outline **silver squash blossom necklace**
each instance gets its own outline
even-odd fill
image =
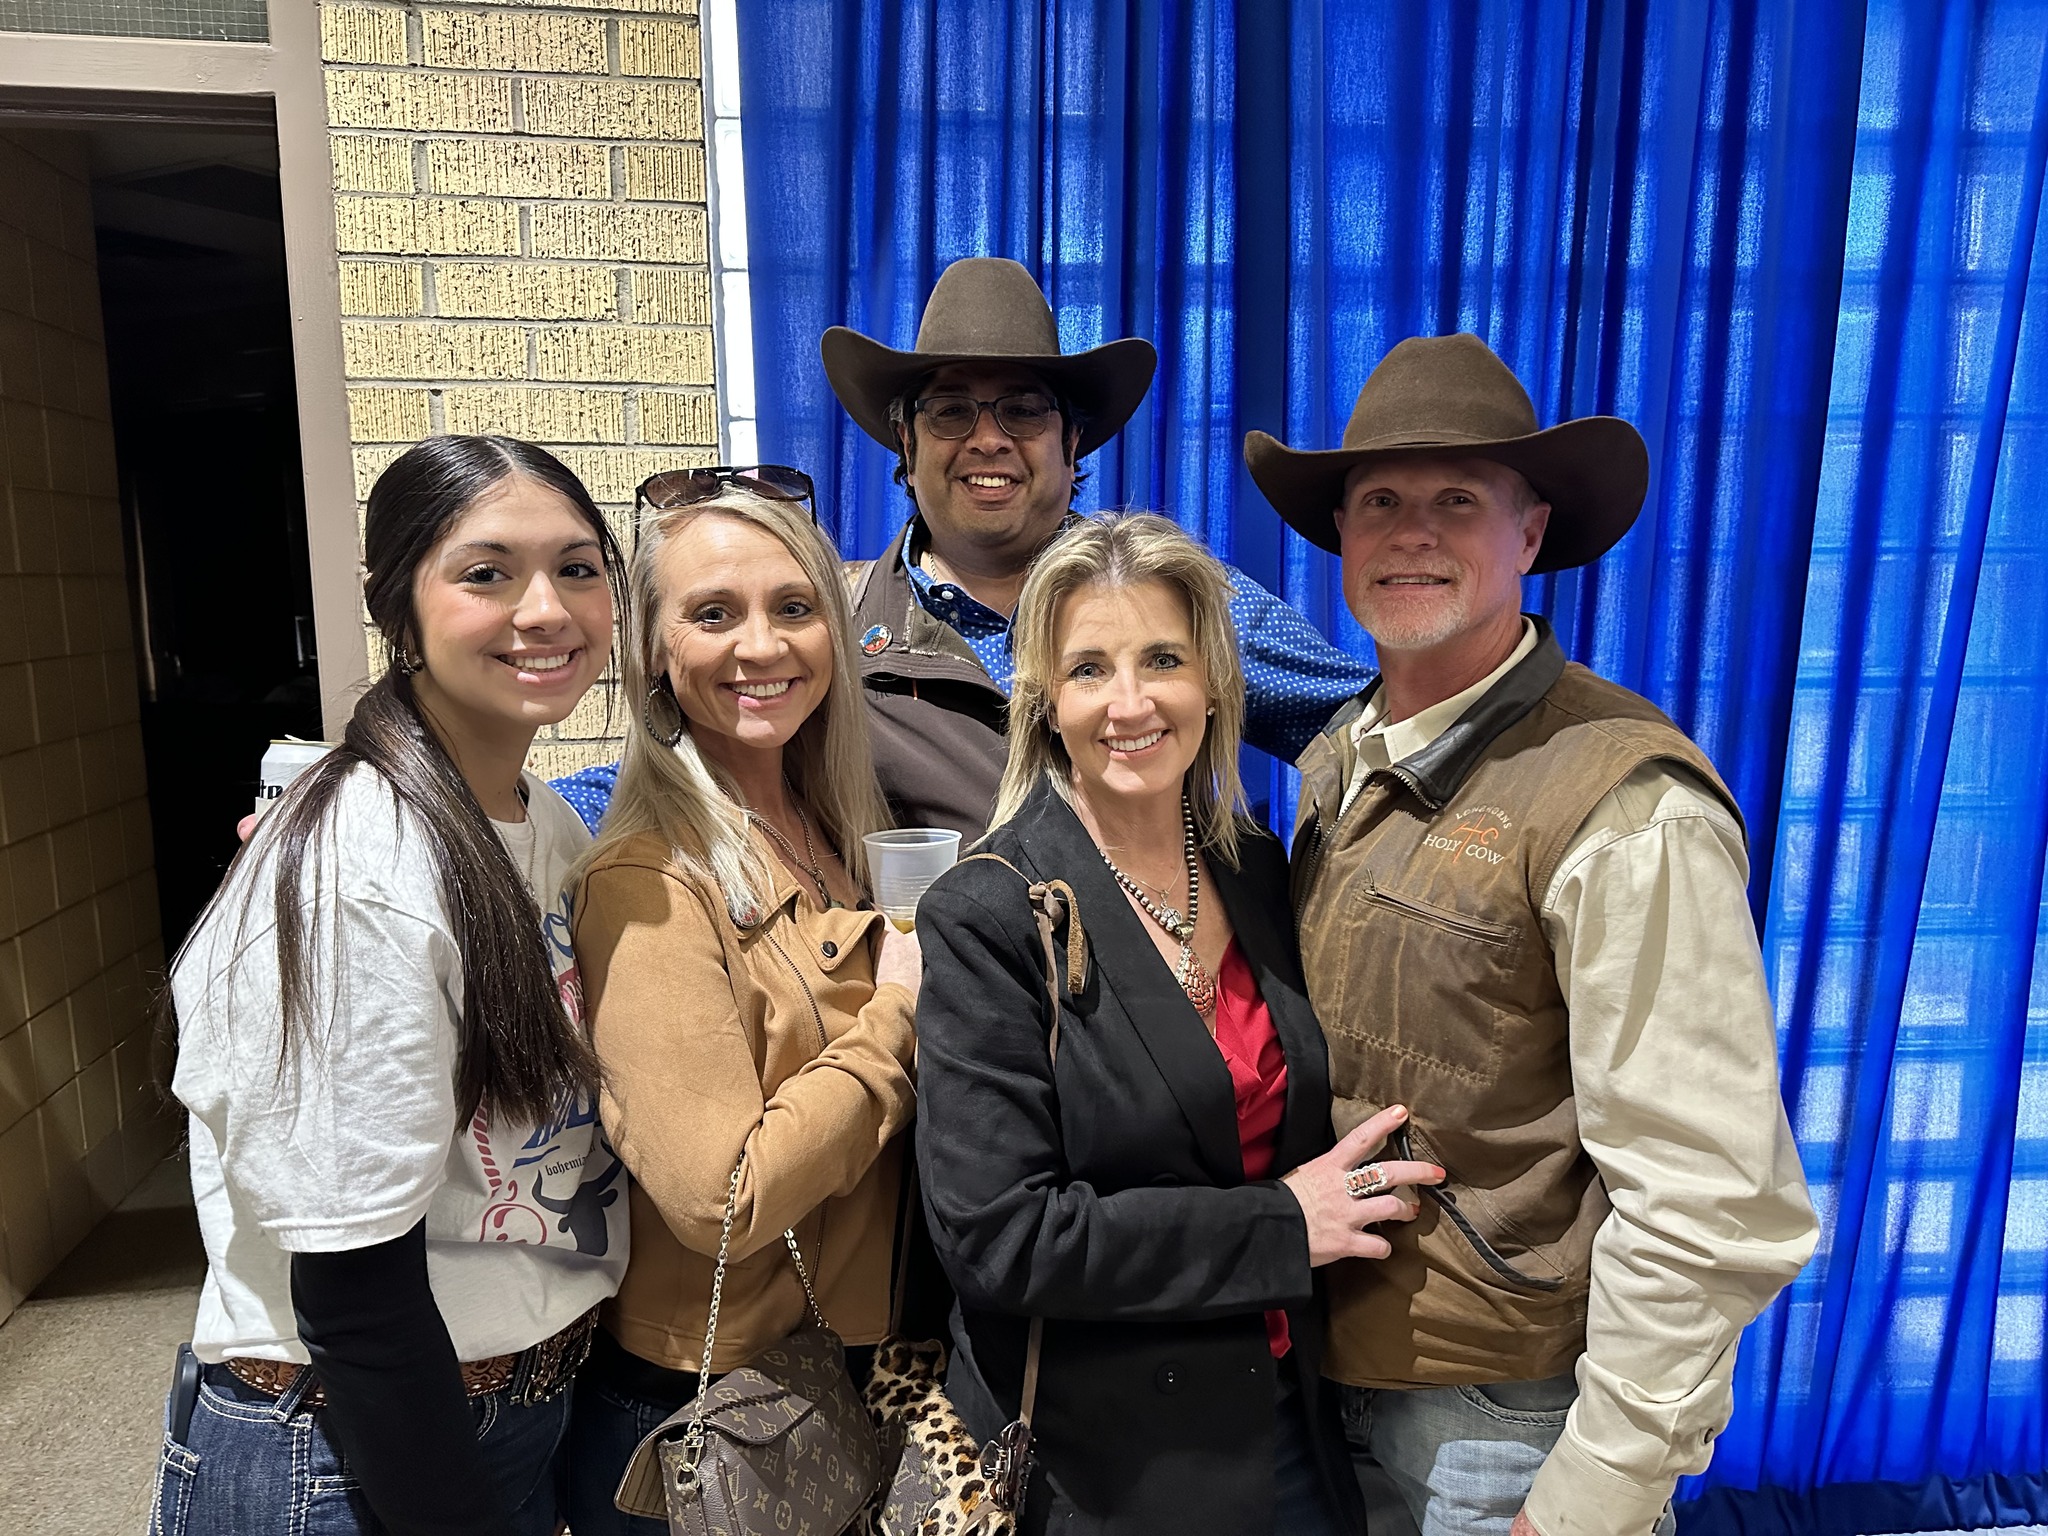
[[[1153,901],[1138,883],[1103,852],[1101,856],[1118,883],[1153,921],[1182,947],[1174,977],[1196,1012],[1206,1017],[1216,1004],[1216,982],[1199,961],[1193,947],[1199,911],[1200,883],[1194,828],[1188,797],[1183,793],[1182,808],[1188,899],[1186,914]]]

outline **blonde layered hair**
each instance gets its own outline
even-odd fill
[[[1169,519],[1152,513],[1120,513],[1082,519],[1062,534],[1038,557],[1021,592],[1012,632],[1015,667],[1008,721],[1008,756],[990,827],[1010,821],[1041,781],[1072,805],[1072,760],[1049,718],[1060,654],[1057,622],[1062,601],[1089,586],[1130,587],[1157,580],[1176,592],[1187,606],[1207,698],[1213,709],[1202,744],[1184,779],[1199,841],[1235,868],[1240,832],[1250,819],[1237,763],[1245,710],[1245,688],[1229,606],[1231,587],[1223,565]]]
[[[748,835],[748,822],[730,777],[698,749],[688,717],[673,748],[655,736],[649,722],[650,691],[669,666],[663,631],[675,620],[674,599],[659,589],[661,552],[689,523],[705,516],[728,516],[768,531],[788,550],[814,588],[822,620],[831,632],[832,664],[827,694],[784,747],[787,778],[839,855],[858,889],[869,886],[862,836],[892,824],[874,770],[864,705],[850,640],[851,616],[839,555],[801,504],[730,488],[716,497],[679,508],[645,510],[640,517],[628,571],[629,602],[620,652],[622,687],[632,715],[616,789],[587,863],[621,841],[650,831],[661,834],[682,871],[719,889],[735,922],[751,927],[774,903],[774,878],[768,858]]]

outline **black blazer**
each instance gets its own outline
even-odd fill
[[[992,861],[963,862],[930,888],[917,914],[924,966],[919,1005],[919,1168],[932,1239],[958,1295],[948,1393],[978,1439],[989,1438],[1017,1412],[1029,1316],[1047,1318],[1034,1423],[1039,1457],[1023,1528],[1114,1533],[1271,1533],[1276,1366],[1297,1376],[1336,1507],[1359,1528],[1358,1495],[1318,1369],[1322,1328],[1300,1206],[1278,1181],[1245,1182],[1230,1074],[1204,1023],[1188,1003],[1069,805],[1045,787],[981,845],[1029,877],[1070,883],[1088,936],[1089,974],[1083,993],[1064,1002],[1057,1067],[1047,1059],[1048,1011],[1042,953],[1022,878]],[[1331,1144],[1327,1048],[1308,1003],[1290,921],[1286,854],[1274,838],[1246,837],[1237,871],[1212,858],[1213,881],[1271,1013],[1288,1063],[1288,1094],[1274,1169],[1285,1172]],[[1263,1311],[1287,1308],[1294,1347],[1280,1363],[1270,1357]]]

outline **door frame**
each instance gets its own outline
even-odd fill
[[[318,5],[305,0],[268,0],[269,43],[233,43],[56,34],[0,32],[0,120],[163,122],[276,129],[298,418],[323,726],[328,739],[336,741],[370,672],[361,603],[361,552],[343,356],[333,191]]]

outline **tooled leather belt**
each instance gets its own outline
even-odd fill
[[[475,1398],[502,1391],[519,1381],[521,1364],[529,1364],[522,1395],[533,1402],[543,1400],[568,1384],[587,1357],[596,1325],[597,1309],[593,1308],[560,1332],[522,1351],[459,1364],[466,1395]],[[295,1362],[230,1356],[221,1363],[240,1382],[271,1397],[283,1397],[309,1367]],[[325,1389],[316,1379],[301,1401],[309,1408],[326,1405]]]

